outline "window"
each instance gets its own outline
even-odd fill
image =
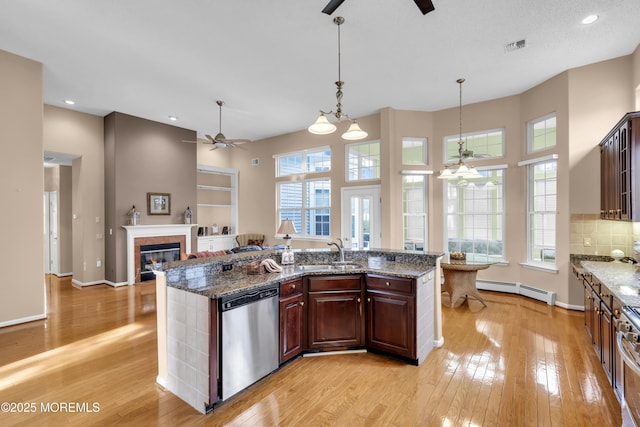
[[[533,152],[551,148],[556,146],[556,115],[554,113],[532,121],[527,123],[527,130],[528,152]]]
[[[321,179],[317,180],[306,180],[294,182],[284,182],[278,183],[278,223],[286,219],[292,220],[300,236],[314,237],[330,236],[330,217],[331,183],[330,179]]]
[[[478,159],[479,158],[486,159],[503,157],[504,153],[504,129],[498,129],[486,131],[463,134],[462,139],[464,143],[463,148],[463,158],[467,159],[472,158]],[[460,135],[450,136],[445,137],[445,163],[453,163],[459,161],[459,147]]]
[[[479,172],[484,178],[471,181],[463,180],[451,180],[445,182],[444,194],[446,198],[445,226],[445,238],[449,252],[458,252],[484,254],[496,260],[504,260],[504,196],[503,177],[504,169],[479,170]]]
[[[330,149],[325,147],[315,149],[278,155],[273,156],[276,160],[276,177],[287,176],[297,174],[323,172],[327,172],[331,170],[331,153]]]
[[[528,262],[541,263],[555,266],[556,233],[557,201],[557,160],[539,162],[528,165],[528,221],[529,239]]]
[[[380,178],[380,145],[379,141],[370,141],[368,142],[349,144],[346,145],[346,167],[347,175],[346,180],[350,181],[371,180]]]
[[[403,208],[403,227],[404,249],[411,250],[424,251],[427,246],[427,205],[426,180],[424,175],[408,175],[403,177],[402,182]]]
[[[427,138],[403,137],[402,140],[402,165],[427,165]]]

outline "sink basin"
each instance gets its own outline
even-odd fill
[[[330,271],[335,270],[339,271],[356,269],[361,267],[356,264],[343,264],[339,263],[337,264],[320,264],[298,265],[296,267],[297,270],[306,271]]]

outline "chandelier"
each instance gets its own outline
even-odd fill
[[[460,100],[459,103],[459,134],[458,149],[459,159],[456,168],[458,168],[454,171],[447,165],[437,178],[440,179],[454,179],[461,178],[470,179],[483,177],[474,167],[468,167],[463,161],[463,154],[465,151],[463,148],[464,142],[462,136],[462,84],[466,79],[461,78],[456,81],[459,85]]]
[[[342,134],[342,138],[346,140],[359,140],[367,137],[369,134],[361,129],[355,119],[351,119],[348,115],[342,112],[342,105],[341,101],[343,96],[342,88],[344,83],[341,79],[341,63],[340,34],[340,27],[345,21],[344,17],[337,16],[332,21],[337,25],[338,31],[338,79],[335,83],[337,87],[336,98],[337,98],[336,111],[331,111],[327,112],[320,110],[320,114],[315,122],[307,128],[310,133],[322,135],[333,133],[337,129],[336,125],[332,123],[328,120],[327,115],[333,115],[339,124],[344,118],[351,122],[348,131]]]

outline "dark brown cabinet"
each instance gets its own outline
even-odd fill
[[[368,275],[366,280],[367,288],[367,321],[366,342],[367,348],[375,349],[399,356],[415,359],[416,355],[415,345],[416,341],[415,324],[415,284],[412,279],[394,278],[372,275]]]
[[[600,143],[601,163],[600,169],[601,179],[601,208],[600,215],[602,219],[635,221],[640,220],[640,212],[636,212],[640,207],[640,182],[636,182],[634,171],[640,170],[640,153],[636,153],[640,145],[640,112],[627,113],[607,135]]]
[[[307,314],[308,342],[307,348],[311,350],[350,348],[364,347],[364,323],[363,310],[362,279],[360,275],[339,275],[337,276],[313,276],[307,278],[308,294],[308,310]]]
[[[304,334],[304,313],[303,284],[302,279],[297,279],[281,283],[280,288],[280,297],[279,301],[280,309],[280,362],[281,364],[300,354],[303,350]]]

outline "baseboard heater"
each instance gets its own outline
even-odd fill
[[[491,291],[502,292],[520,295],[530,298],[545,302],[549,305],[555,305],[556,296],[555,292],[540,289],[518,282],[515,283],[478,280],[476,282],[477,289]]]

